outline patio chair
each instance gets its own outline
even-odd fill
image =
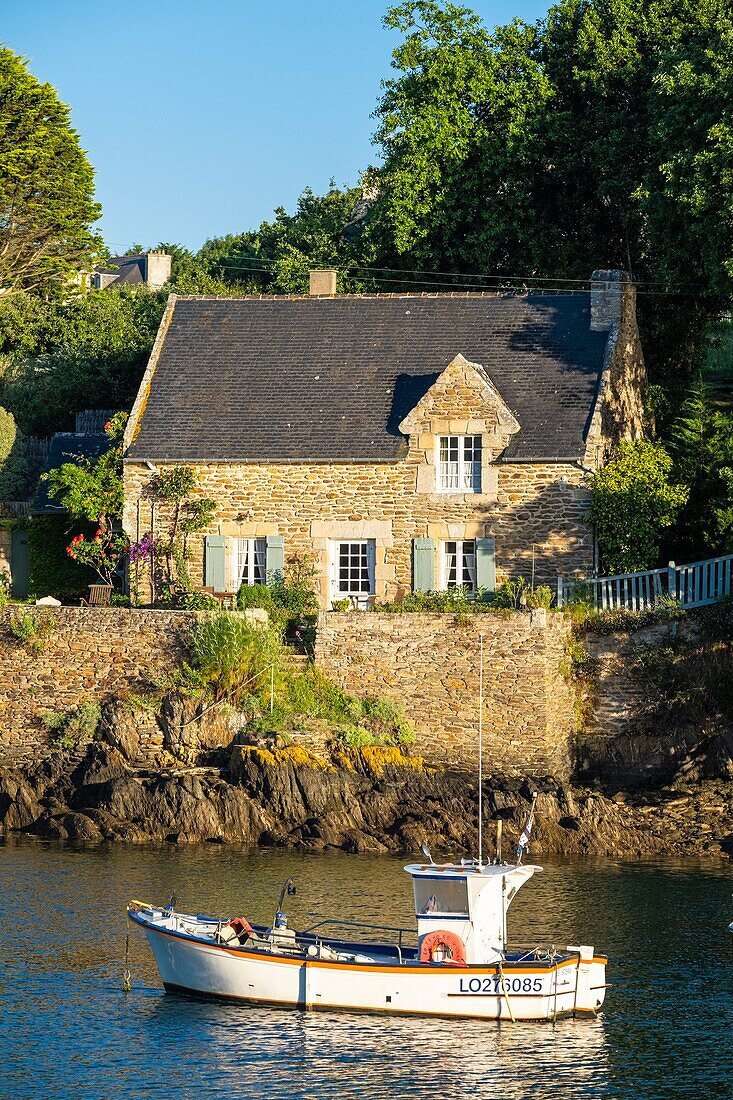
[[[113,586],[102,584],[93,584],[89,586],[89,599],[80,599],[80,606],[93,607],[109,607],[113,590]]]

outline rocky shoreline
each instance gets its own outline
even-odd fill
[[[465,774],[427,767],[420,758],[407,756],[399,749],[382,747],[318,755],[298,744],[279,747],[236,745],[225,765],[142,770],[125,757],[124,745],[93,741],[76,757],[58,750],[38,762],[0,769],[0,833],[22,833],[77,842],[238,842],[253,845],[275,845],[313,851],[335,848],[353,852],[414,852],[426,841],[435,851],[459,855],[476,851],[476,782]],[[484,786],[485,836],[492,837],[495,821],[504,820],[505,854],[511,853],[534,791],[539,792],[532,850],[534,857],[546,854],[623,857],[700,855],[733,859],[733,785],[723,780],[705,780],[660,790],[603,792],[543,779],[509,780],[489,776]]]

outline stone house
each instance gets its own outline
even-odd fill
[[[163,502],[155,500],[155,474],[181,464],[196,469],[201,495],[216,500],[216,515],[207,533],[191,542],[190,573],[195,582],[224,592],[267,579],[292,554],[313,555],[322,607],[345,597],[357,605],[398,598],[406,591],[450,588],[493,589],[498,578],[523,574],[548,583],[560,573],[594,570],[594,534],[584,520],[589,500],[588,475],[604,462],[616,441],[642,437],[645,373],[636,320],[634,285],[621,271],[595,271],[589,293],[335,295],[335,272],[312,272],[310,296],[231,299],[171,296],[126,430],[124,527],[132,539],[161,532],[171,520]]]
[[[172,259],[171,255],[162,251],[151,251],[144,253],[112,257],[107,263],[95,267],[89,278],[90,285],[96,289],[118,288],[124,286],[137,286],[144,285],[153,291],[162,288],[170,278],[171,274]]]

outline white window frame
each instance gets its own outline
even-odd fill
[[[475,594],[477,587],[477,571],[476,539],[459,539],[442,541],[440,545],[441,589],[446,591],[450,588],[464,587],[471,595]],[[456,565],[456,578],[454,582],[449,581],[450,566],[449,561],[449,547],[455,547]],[[465,547],[473,548],[467,551]]]
[[[350,599],[354,607],[367,608],[376,594],[375,587],[376,545],[375,539],[347,538],[332,541],[330,559],[330,588],[332,600]],[[341,574],[344,568],[350,572],[354,568],[367,570],[356,584],[351,578],[344,579]],[[342,556],[342,547],[349,547],[350,564],[345,566]],[[368,583],[368,591],[363,588],[363,582]]]
[[[482,465],[483,443],[481,434],[471,435],[442,435],[437,437],[436,446],[436,474],[438,491],[444,493],[482,493]]]
[[[238,591],[242,585],[267,584],[267,542],[265,538],[234,538],[233,543],[232,567],[234,590]]]

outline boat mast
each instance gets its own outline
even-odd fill
[[[482,759],[483,737],[483,661],[484,637],[483,632],[480,636],[479,688],[479,720],[478,761],[478,865],[480,869],[483,864],[482,809]]]

